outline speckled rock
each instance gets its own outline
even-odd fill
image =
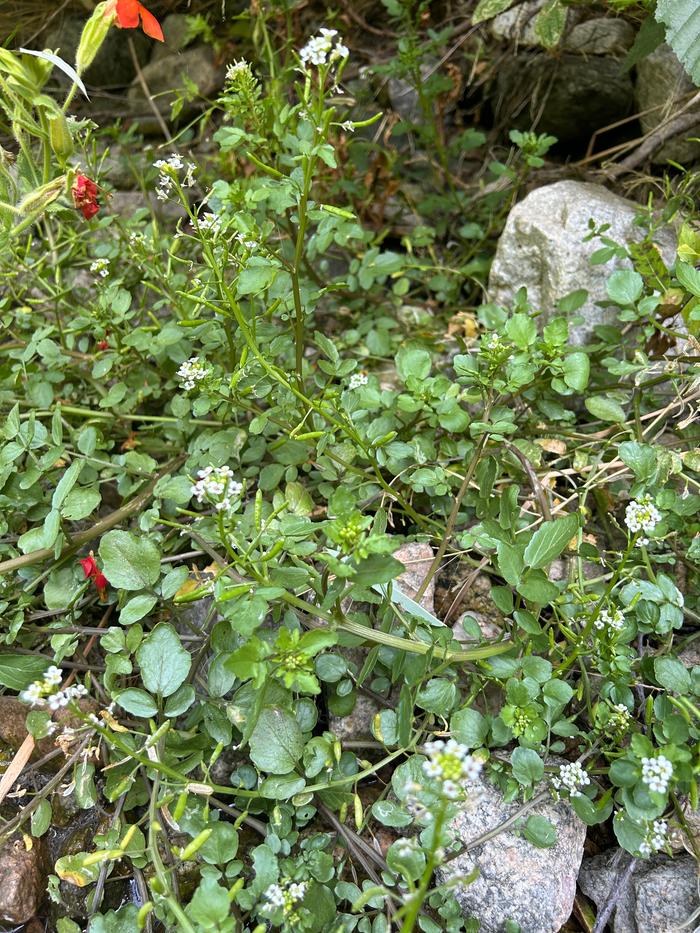
[[[571,180],[566,180],[535,189],[511,210],[500,238],[490,274],[488,293],[490,300],[507,306],[512,303],[519,288],[526,286],[530,303],[542,312],[542,323],[557,314],[556,302],[565,295],[581,288],[588,290],[588,299],[576,314],[583,322],[571,326],[571,342],[582,346],[591,341],[597,324],[615,324],[617,311],[613,308],[599,308],[596,303],[607,300],[606,281],[615,269],[628,267],[628,261],[615,259],[605,264],[592,266],[589,261],[591,254],[601,246],[597,240],[582,242],[589,231],[589,220],[597,225],[610,224],[605,236],[622,243],[640,239],[644,231],[633,223],[639,209],[635,203],[616,195],[599,185]],[[665,260],[671,264],[675,255],[675,238],[669,230],[662,230],[658,238]]]
[[[478,868],[478,877],[469,884],[452,889],[465,918],[475,918],[480,922],[479,933],[503,933],[508,919],[518,924],[523,933],[558,933],[571,914],[576,890],[576,881],[582,858],[586,827],[566,802],[547,800],[532,811],[547,818],[556,828],[557,842],[552,848],[538,848],[512,830],[506,830],[472,851],[453,860],[436,872],[438,882],[443,883],[459,875],[466,876]],[[500,790],[483,778],[472,796],[472,802],[459,812],[452,825],[460,844],[467,843],[511,817],[521,807],[518,802],[506,803]]]
[[[685,927],[686,922],[700,906],[697,884],[698,875],[695,860],[687,854],[672,859],[665,855],[658,855],[649,859],[636,861],[634,871],[623,887],[614,912],[611,926],[614,933],[676,933],[682,928],[685,933],[698,933],[700,926],[697,921]],[[583,893],[601,909],[606,903],[622,863],[619,857],[620,850],[610,850],[584,861],[579,877],[579,885]]]
[[[13,837],[0,848],[0,922],[12,924],[25,924],[36,915],[43,900],[46,888],[46,873],[43,841],[35,839],[31,849],[27,849],[24,839]]]
[[[164,39],[163,43],[154,43],[151,59],[152,63],[171,54],[182,52],[190,41],[190,32],[189,17],[183,13],[173,13],[166,16],[161,23]]]
[[[625,54],[631,47],[635,38],[635,29],[629,22],[623,19],[614,19],[610,17],[597,17],[583,22],[573,27],[563,40],[563,48],[568,51],[589,55],[607,55],[620,56]]]
[[[213,50],[208,45],[198,45],[176,54],[170,54],[149,63],[142,71],[143,77],[152,98],[161,113],[168,117],[172,104],[180,92],[185,90],[185,77],[196,86],[199,97],[206,99],[212,97],[222,86],[225,75],[225,68],[216,62]],[[127,97],[133,113],[144,120],[145,124],[153,120],[152,111],[140,84],[136,79],[129,89]],[[202,101],[196,100],[190,102],[186,101],[181,115],[185,116],[192,113]]]
[[[682,102],[697,90],[673,51],[664,43],[638,63],[635,91],[636,106],[641,115],[640,122],[644,134],[652,131],[663,121],[677,114]],[[700,107],[698,107],[698,124],[681,135],[669,140],[652,155],[652,162],[662,164],[670,159],[682,163],[688,163],[700,158],[700,144],[688,140],[700,137]]]
[[[535,47],[543,45],[535,29],[537,15],[546,4],[548,0],[526,0],[526,2],[516,4],[493,18],[488,24],[488,30],[493,38],[523,46]],[[579,14],[575,9],[567,8],[567,26],[569,29]]]

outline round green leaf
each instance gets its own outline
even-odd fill
[[[184,681],[192,664],[190,654],[182,647],[178,634],[169,623],[161,623],[146,637],[136,652],[136,658],[140,667],[143,684],[151,693],[167,697],[174,693]]]
[[[261,770],[274,774],[287,774],[292,771],[302,755],[304,745],[301,728],[293,715],[284,710],[275,708],[264,708],[261,713],[249,741],[251,759]]]
[[[160,574],[160,553],[156,545],[147,538],[140,538],[130,532],[114,530],[104,535],[100,543],[99,554],[103,564],[105,576],[111,585],[117,588],[128,590],[138,590],[153,586],[158,581]]]

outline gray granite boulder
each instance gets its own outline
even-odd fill
[[[595,302],[607,300],[606,281],[614,270],[629,265],[626,260],[614,259],[604,264],[591,266],[589,258],[601,245],[599,240],[585,241],[591,219],[596,225],[609,224],[605,236],[622,244],[641,239],[644,231],[633,223],[640,207],[596,184],[567,180],[535,189],[511,210],[500,238],[490,274],[488,289],[488,300],[507,306],[511,304],[519,288],[526,286],[529,300],[535,309],[541,310],[543,323],[556,314],[556,302],[567,294],[579,289],[587,289],[589,298],[577,313],[584,321],[571,327],[571,342],[582,346],[591,340],[595,325],[616,323],[616,310],[599,308]],[[675,256],[675,239],[671,231],[665,230],[658,239],[665,261],[670,264]]]
[[[583,855],[586,826],[576,815],[567,802],[548,799],[529,812],[544,816],[554,826],[557,836],[556,844],[549,848],[537,848],[512,828],[500,833],[477,848],[447,863],[436,871],[437,882],[444,883],[458,876],[467,876],[477,868],[478,874],[474,882],[454,887],[454,894],[465,917],[478,919],[480,933],[503,933],[507,920],[519,924],[522,933],[558,933],[570,916],[576,892],[576,881]],[[500,790],[483,777],[472,794],[472,801],[462,809],[452,823],[452,829],[459,843],[465,844],[496,827],[514,814],[521,805],[518,801],[506,803]]]
[[[577,24],[563,37],[563,48],[568,51],[584,55],[604,55],[621,56],[627,53],[633,44],[635,37],[635,28],[626,20],[607,17],[597,17]]]
[[[691,856],[685,855],[672,859],[665,855],[658,855],[645,860],[638,860],[623,886],[612,917],[611,926],[613,933],[679,933],[682,927],[684,933],[699,933],[698,917],[686,927],[687,922],[699,909],[697,864]],[[610,893],[624,866],[619,850],[611,850],[586,859],[583,863],[579,877],[580,890],[602,910],[609,899]]]
[[[205,44],[185,49],[181,52],[166,55],[150,62],[142,71],[143,78],[148,88],[152,99],[162,114],[169,116],[171,105],[180,94],[189,97],[185,79],[196,86],[198,98],[210,99],[223,85],[226,69],[216,61],[213,49]],[[137,116],[152,120],[152,111],[139,81],[135,80],[130,87],[127,95],[132,112]],[[187,100],[183,107],[182,116],[190,115],[202,101],[198,100],[191,101]]]

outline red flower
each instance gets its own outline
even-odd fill
[[[71,190],[75,206],[83,215],[86,220],[89,220],[96,215],[99,210],[99,205],[97,200],[98,188],[95,182],[85,175],[79,174],[76,179]]]
[[[155,40],[163,42],[164,38],[162,30],[156,18],[137,0],[109,0],[105,9],[105,16],[112,16],[118,28],[138,28],[139,20],[145,34]]]
[[[107,579],[99,569],[92,553],[86,558],[78,560],[83,569],[86,579],[92,579],[97,589],[100,600],[104,601],[106,597],[106,590],[108,583]]]
[[[100,350],[105,350],[109,348],[109,342],[105,339],[100,341],[97,344],[97,349]]]

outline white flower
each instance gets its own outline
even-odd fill
[[[245,59],[236,60],[226,68],[226,78],[228,81],[232,81],[241,76],[250,70],[250,65]]]
[[[49,667],[44,676],[44,683],[50,686],[59,686],[63,678],[63,671],[57,667],[53,665]]]
[[[641,532],[647,534],[651,533],[662,519],[661,514],[653,503],[651,496],[647,494],[639,499],[634,500],[627,505],[625,513],[625,523],[630,531],[634,534]],[[642,547],[649,543],[648,538],[644,536],[637,539],[637,544]]]
[[[640,854],[644,856],[650,856],[653,852],[657,852],[665,848],[667,843],[668,824],[663,820],[655,820],[652,825],[647,831],[646,837],[639,847]]]
[[[581,788],[590,784],[590,777],[583,767],[577,762],[572,762],[560,766],[558,775],[551,779],[551,783],[554,788],[558,792],[556,796],[563,792],[568,793],[569,797],[578,797],[582,796]]]
[[[22,701],[33,705],[42,700],[44,693],[43,682],[39,681],[35,681],[28,686],[25,690],[20,693],[19,697]]]
[[[308,882],[294,882],[282,879],[281,883],[276,883],[269,886],[263,895],[267,903],[263,906],[263,910],[272,911],[282,908],[284,918],[289,922],[299,918],[295,910],[295,905],[303,899],[308,887]]]
[[[336,40],[337,30],[321,28],[319,34],[309,39],[307,43],[300,51],[299,56],[304,65],[310,63],[317,66],[332,63],[349,55],[349,50],[340,40]]]
[[[361,387],[367,385],[368,381],[368,377],[366,373],[362,371],[351,373],[348,383],[348,389],[353,390]]]
[[[99,274],[102,278],[107,277],[109,273],[110,259],[102,257],[94,260],[91,264],[89,268],[92,273]]]
[[[453,739],[449,739],[446,743],[440,739],[426,744],[423,750],[428,756],[428,760],[423,763],[423,771],[427,777],[436,782],[444,796],[450,799],[456,799],[460,796],[463,784],[477,780],[482,769],[482,762],[470,755],[468,749]]]
[[[211,373],[211,369],[199,362],[199,357],[195,356],[182,363],[176,374],[177,377],[181,380],[183,388],[188,391],[194,388],[197,382],[201,382]]]
[[[191,225],[195,229],[211,231],[214,235],[219,232],[221,225],[221,218],[216,214],[212,212],[206,212],[198,217],[195,225],[194,221]]]
[[[156,190],[156,197],[162,201],[167,200],[174,186],[175,178],[180,171],[186,167],[186,174],[181,182],[183,186],[188,187],[194,184],[194,174],[196,167],[194,163],[188,162],[186,166],[181,157],[173,152],[167,159],[158,159],[153,164],[159,171],[159,175]]]
[[[642,782],[648,786],[651,791],[662,794],[666,793],[671,779],[673,775],[673,765],[664,755],[659,755],[655,757],[646,757],[642,758]]]
[[[348,120],[341,123],[340,125],[341,129],[347,132],[355,132],[355,125],[353,121]]]
[[[198,502],[211,501],[218,511],[231,511],[237,504],[243,490],[242,484],[233,479],[233,472],[228,465],[214,468],[210,466],[198,472],[198,480],[191,486],[191,494]]]
[[[602,610],[594,622],[594,626],[600,630],[607,629],[618,632],[623,629],[625,622],[625,618],[620,609],[616,608],[611,611],[606,610]]]

